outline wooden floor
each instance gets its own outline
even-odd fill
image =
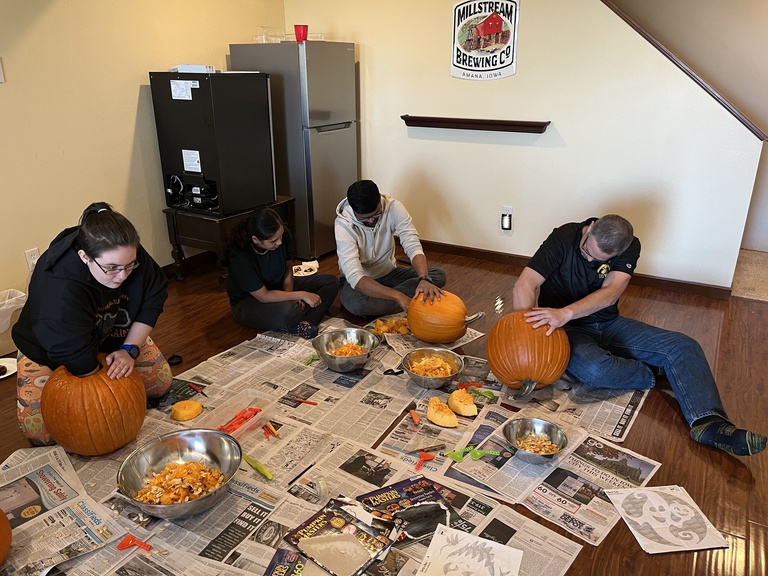
[[[667,392],[652,390],[624,446],[663,463],[658,473],[651,479],[651,485],[682,485],[731,544],[728,550],[649,555],[642,550],[622,521],[598,548],[585,543],[568,575],[675,576],[685,575],[760,576],[767,574],[766,549],[768,542],[768,452],[751,458],[739,458],[692,442],[676,401]],[[768,431],[768,400],[765,395],[768,361],[768,303],[734,298],[729,301],[648,288],[631,286],[620,303],[623,314],[672,330],[682,331],[699,340],[715,373],[726,410],[739,426]],[[177,374],[257,333],[234,322],[215,262],[201,254],[201,265],[189,270],[185,281],[170,280],[170,297],[153,336],[167,356],[174,353],[183,356],[183,364],[174,369]],[[486,315],[472,326],[485,334],[497,319],[497,298],[507,302],[520,269],[446,254],[428,254],[429,263],[444,268],[448,276],[448,289],[463,298],[470,313],[484,311]],[[6,458],[13,450],[27,446],[15,425],[14,378],[0,380],[0,459]],[[484,337],[466,346],[460,353],[484,356]],[[337,273],[335,254],[321,260],[321,272]],[[520,506],[515,507],[520,513],[537,518]],[[511,311],[508,302],[501,312]],[[362,319],[346,317],[361,324]]]

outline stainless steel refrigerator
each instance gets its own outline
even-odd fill
[[[347,188],[358,179],[358,166],[356,70],[353,43],[315,41],[285,42],[274,44],[230,44],[230,69],[237,71],[258,71],[270,74],[272,96],[273,126],[277,193],[295,197],[295,224],[293,232],[296,256],[302,259],[313,259],[335,250],[333,227],[336,205],[345,197]]]

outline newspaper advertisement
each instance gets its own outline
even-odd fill
[[[504,425],[501,425],[476,447],[479,451],[471,457],[466,457],[456,465],[456,469],[466,475],[472,476],[492,489],[514,502],[520,502],[533,486],[537,485],[583,440],[587,437],[587,432],[575,426],[562,426],[568,438],[568,445],[550,459],[542,459],[532,462],[524,458],[515,447],[510,446],[503,434]],[[512,416],[512,419],[529,416],[538,416],[538,413],[522,411]]]
[[[515,401],[512,397],[517,390],[510,388],[504,390],[503,402],[521,409],[534,405],[548,412],[547,419],[559,423],[577,425],[592,433],[617,443],[624,442],[650,390],[628,390],[590,389],[572,380],[560,379],[552,385],[538,389],[523,399]]]
[[[590,436],[585,439],[523,499],[522,504],[534,512],[593,545],[601,543],[619,519],[620,515],[605,492],[606,489],[627,489],[645,486],[661,464],[595,436]]]
[[[8,516],[13,532],[13,545],[3,566],[4,572],[22,575],[35,575],[44,573],[57,564],[86,554],[100,548],[122,536],[125,530],[111,518],[107,510],[87,495],[64,450],[57,447],[42,450],[40,454],[0,473],[0,506]]]

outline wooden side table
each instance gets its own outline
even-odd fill
[[[204,250],[216,252],[218,259],[222,259],[231,233],[237,224],[246,219],[256,210],[254,209],[228,216],[217,216],[169,207],[162,210],[166,215],[169,238],[171,244],[176,276],[178,280],[184,280],[183,265],[185,258],[182,246],[188,246]],[[276,211],[287,225],[289,229],[293,230],[295,197],[278,196],[276,202],[267,206]]]

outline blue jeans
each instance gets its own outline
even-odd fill
[[[579,326],[565,325],[571,348],[571,356],[567,372],[588,388],[629,389],[651,389],[655,384],[654,374],[649,366],[662,367],[684,415],[689,425],[703,417],[715,415],[728,419],[709,365],[701,347],[695,340],[681,333],[658,328],[639,321],[620,316],[610,321]]]
[[[352,288],[346,280],[342,278],[340,298],[343,306],[351,313],[358,316],[369,316],[378,317],[397,313],[402,311],[398,303],[394,301],[370,297]],[[413,297],[419,283],[418,274],[413,267],[398,266],[395,270],[375,280],[381,284]],[[435,285],[441,288],[445,286],[447,280],[445,272],[439,268],[429,268],[428,273]]]

